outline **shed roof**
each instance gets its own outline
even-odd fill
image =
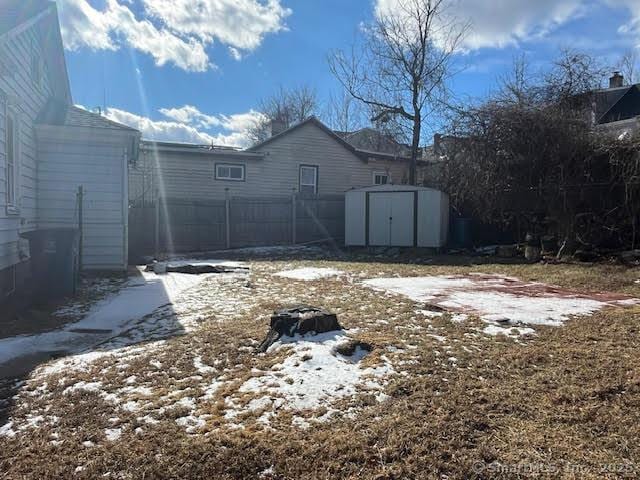
[[[86,110],[73,105],[69,105],[55,99],[51,99],[44,108],[35,122],[41,125],[96,128],[115,130],[122,130],[136,132],[138,131],[135,129],[108,119],[101,115]]]
[[[440,190],[428,187],[407,185],[401,184],[398,185],[394,184],[388,184],[384,185],[380,185],[370,186],[359,188],[355,188],[347,191],[347,193],[352,192],[385,192],[408,191],[412,192],[415,191],[435,191],[440,192]]]

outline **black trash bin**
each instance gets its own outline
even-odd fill
[[[38,286],[37,293],[38,298],[45,301],[75,294],[79,277],[79,230],[75,228],[43,229],[32,233],[29,238],[32,246],[32,262],[33,274]]]

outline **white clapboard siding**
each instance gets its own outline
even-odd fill
[[[111,129],[72,127],[38,126],[38,228],[78,227],[78,209],[77,194],[79,186],[83,186],[83,268],[90,270],[124,270],[127,265],[127,214],[128,204],[127,173],[127,154],[131,149],[135,133]]]
[[[0,41],[0,59],[2,64],[14,66],[10,75],[0,75],[0,270],[19,262],[18,247],[19,234],[34,230],[37,226],[37,205],[36,184],[37,180],[36,147],[34,132],[34,122],[48,100],[53,95],[49,70],[45,69],[42,81],[38,86],[33,80],[31,73],[31,60],[33,52],[42,56],[42,51],[39,44],[37,32],[42,32],[45,24],[50,25],[52,18],[46,17],[17,34],[5,38]],[[7,215],[6,200],[6,187],[5,102],[10,102],[19,117],[18,177],[18,200],[19,214]],[[44,58],[48,61],[56,60]]]

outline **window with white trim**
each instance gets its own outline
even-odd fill
[[[305,195],[313,195],[317,194],[318,190],[318,167],[309,165],[301,165],[299,173],[299,190],[300,194]]]
[[[388,173],[386,172],[373,172],[373,184],[376,185],[385,185],[390,183],[390,178]]]
[[[240,181],[245,181],[245,166],[241,164],[216,164],[215,169],[215,177],[217,180]]]

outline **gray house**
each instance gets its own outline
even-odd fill
[[[82,267],[86,269],[124,270],[127,265],[127,246],[126,239],[128,198],[127,163],[135,159],[139,138],[137,131],[109,121],[100,116],[73,106],[55,3],[47,1],[0,0],[0,303],[23,292],[25,297],[50,275],[57,271],[55,287],[65,283],[61,272],[71,273],[76,267],[73,252],[81,246]]]
[[[142,141],[139,163],[130,169],[131,201],[144,199],[151,204],[156,196],[197,200],[221,200],[228,196],[237,197],[262,197],[289,196],[294,193],[304,196],[341,195],[350,189],[379,184],[406,183],[409,164],[407,159],[390,153],[375,152],[357,148],[335,133],[314,116],[247,150],[241,151],[233,149],[161,142]]]

